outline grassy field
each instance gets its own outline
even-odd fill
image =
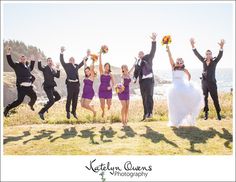
[[[167,127],[168,116],[166,101],[155,101],[154,114],[153,119],[144,122],[140,122],[143,113],[141,100],[132,101],[130,105],[130,119],[127,127],[123,128],[120,122],[120,104],[118,100],[114,100],[112,108],[106,115],[104,119],[100,117],[99,104],[98,99],[93,102],[98,111],[97,116],[94,120],[92,114],[78,106],[79,120],[72,119],[68,121],[65,117],[65,105],[64,101],[57,103],[50,109],[48,114],[45,114],[46,119],[46,123],[42,124],[41,120],[38,117],[37,112],[42,106],[37,104],[35,112],[29,110],[28,105],[23,105],[14,110],[11,116],[4,119],[4,154],[7,155],[109,155],[174,155],[228,155],[232,154],[232,135],[233,131],[232,120],[232,94],[220,94],[220,101],[222,109],[222,121],[218,122],[215,118],[215,113],[211,100],[210,103],[210,115],[207,121],[202,119],[202,112],[199,116],[196,127],[182,128],[174,129]]]

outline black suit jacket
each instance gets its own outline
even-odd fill
[[[68,79],[73,80],[74,80],[78,79],[78,83],[79,83],[79,76],[78,72],[79,68],[81,68],[84,64],[83,60],[80,64],[75,64],[75,66],[72,65],[74,64],[69,63],[65,63],[64,59],[63,54],[60,54],[60,61],[67,75],[66,84],[68,83]]]
[[[44,81],[43,85],[46,87],[53,87],[57,86],[56,81],[55,83],[54,77],[59,78],[60,76],[60,72],[59,70],[55,71],[56,70],[50,70],[52,69],[48,66],[42,67],[41,62],[38,62],[38,69],[43,72],[44,77]]]
[[[134,76],[137,79],[139,76],[139,82],[143,81],[142,80],[143,75],[145,74],[146,72],[146,75],[152,73],[153,73],[153,68],[152,70],[153,63],[153,59],[155,55],[156,49],[156,42],[152,42],[151,50],[150,53],[144,56],[141,61],[141,65],[140,66],[137,64],[135,65]],[[144,70],[145,72],[144,74]]]
[[[35,77],[31,74],[31,70],[32,71],[34,67],[35,61],[32,61],[31,60],[30,65],[26,64],[25,65],[22,63],[14,62],[11,57],[11,55],[7,55],[6,57],[7,57],[8,64],[14,69],[16,76],[16,85],[18,86],[23,82],[29,82],[33,83],[35,79]]]
[[[203,56],[201,56],[197,50],[198,49],[193,49],[194,54],[196,55],[199,60],[203,63],[203,67],[202,80],[204,80],[216,83],[215,72],[217,63],[219,62],[223,55],[223,50],[220,50],[218,56],[213,58],[208,66],[207,67],[206,60]]]

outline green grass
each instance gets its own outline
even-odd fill
[[[36,111],[30,111],[27,105],[23,105],[14,110],[14,114],[7,118],[4,118],[4,154],[7,155],[136,155],[228,155],[232,155],[232,95],[228,94],[219,94],[223,118],[220,122],[215,119],[216,115],[211,100],[210,103],[210,113],[208,121],[202,119],[203,115],[200,113],[196,127],[174,129],[167,127],[168,115],[166,101],[155,101],[154,114],[153,119],[143,122],[138,122],[142,117],[143,112],[141,100],[132,101],[130,104],[129,122],[127,127],[124,130],[120,122],[120,104],[118,100],[114,100],[111,110],[107,112],[105,119],[101,118],[98,99],[93,102],[98,111],[97,117],[93,120],[91,113],[78,106],[79,120],[72,119],[68,121],[65,117],[65,102],[56,103],[50,110],[48,114],[45,115],[47,124],[43,124],[38,117],[37,112],[42,106],[38,105],[35,107]]]

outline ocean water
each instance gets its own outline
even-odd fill
[[[216,78],[219,92],[230,92],[233,87],[233,69],[229,68],[218,68],[216,71]],[[154,89],[154,98],[158,99],[162,99],[166,97],[166,91],[170,84],[157,84],[157,85]],[[191,80],[196,83],[201,87],[201,83],[200,76],[201,78],[202,69],[191,69],[193,70],[189,70],[189,71],[191,75]],[[171,81],[172,79],[172,74],[171,70],[158,70],[154,72],[161,80],[166,80]],[[135,89],[135,94],[140,95],[140,93],[139,89]]]

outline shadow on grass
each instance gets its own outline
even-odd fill
[[[145,126],[146,128],[146,133],[139,136],[144,137],[148,139],[152,139],[150,140],[154,143],[157,143],[161,141],[163,141],[167,143],[168,144],[172,145],[174,147],[178,148],[178,145],[171,141],[167,139],[164,135],[165,134],[158,133],[160,132],[155,131],[151,128],[149,126]]]
[[[188,149],[187,150],[191,151],[189,152],[202,153],[201,150],[196,150],[194,146],[194,145],[198,143],[202,143],[205,144],[208,139],[213,138],[216,136],[217,132],[215,129],[211,128],[210,128],[207,130],[202,130],[196,127],[181,127],[179,128],[173,128],[174,133],[179,137],[183,139],[185,139],[189,140],[190,144],[190,148]]]
[[[78,135],[78,137],[85,138],[89,138],[90,139],[90,143],[95,144],[99,144],[99,143],[94,141],[94,137],[96,136],[94,133],[94,131],[91,131],[96,127],[93,127],[89,129],[82,130],[79,132],[83,135]]]
[[[118,138],[122,139],[130,137],[136,137],[134,136],[138,134],[129,126],[123,126],[125,127],[120,130],[126,133],[122,136]]]
[[[61,136],[51,139],[50,142],[54,142],[56,140],[60,138],[64,139],[68,139],[71,138],[76,137],[78,132],[77,131],[75,127],[71,127],[70,129],[66,128],[65,130],[64,128],[64,132],[65,133],[61,134]]]
[[[57,131],[46,130],[42,130],[37,132],[41,134],[39,135],[34,136],[34,138],[24,141],[23,144],[26,144],[31,141],[38,140],[45,138],[51,139],[53,136],[51,135]]]
[[[114,128],[110,127],[108,127],[110,128],[106,130],[104,126],[103,126],[99,132],[101,133],[100,140],[103,142],[112,142],[112,140],[110,139],[106,140],[105,138],[104,140],[104,136],[108,138],[113,138],[114,136],[117,132],[112,129]]]
[[[24,130],[23,135],[17,136],[8,136],[4,139],[3,143],[5,144],[9,142],[12,142],[21,140],[25,137],[29,136],[30,134],[30,132],[29,131],[25,131]]]
[[[234,142],[233,141],[233,136],[232,135],[227,129],[223,128],[222,127],[223,133],[221,133],[217,131],[217,135],[221,138],[225,139],[226,141],[224,144],[224,145],[226,148],[230,148],[230,149],[233,147],[230,147],[230,143]]]

